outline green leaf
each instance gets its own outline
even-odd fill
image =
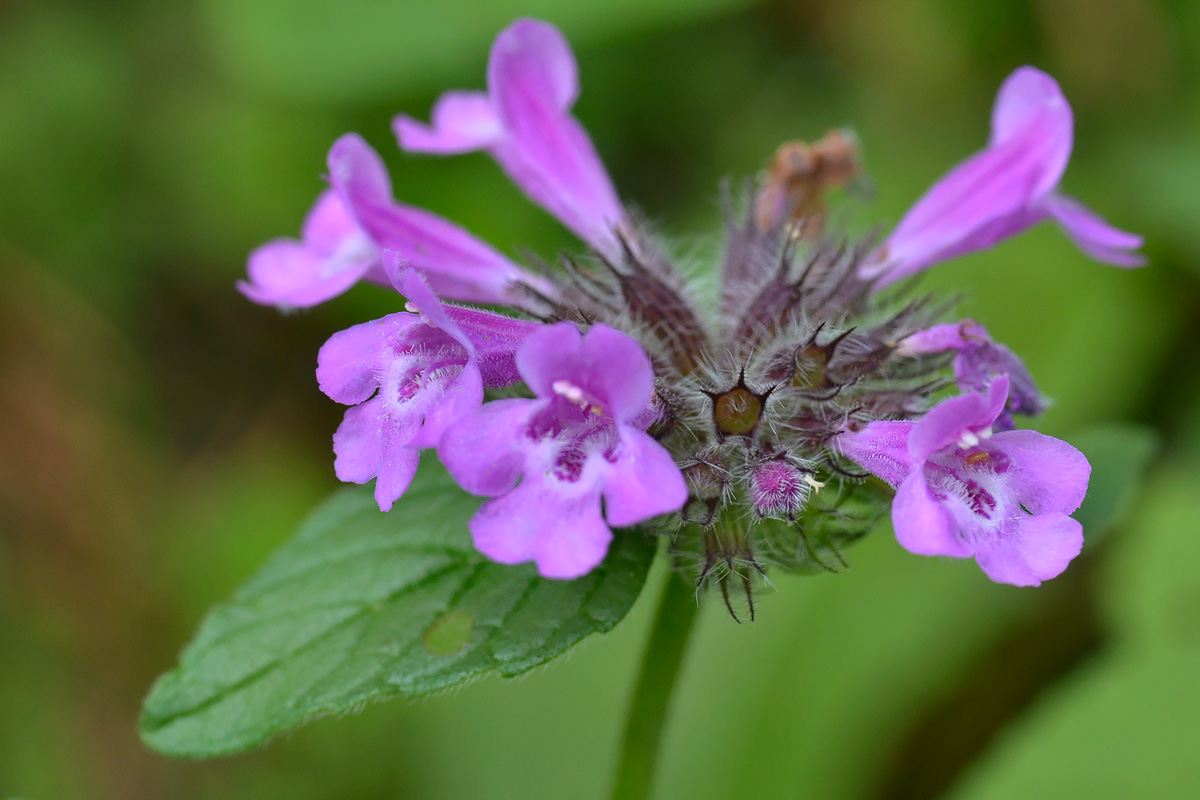
[[[1146,470],[1158,449],[1158,438],[1154,431],[1146,427],[1125,425],[1107,425],[1090,429],[1071,437],[1071,443],[1084,453],[1092,467],[1087,496],[1083,504],[1073,516],[1082,524],[1088,546],[1093,546],[1119,521],[1133,497]]]
[[[210,612],[177,668],[158,680],[146,702],[141,723],[142,738],[150,747],[170,755],[208,757],[246,749],[317,716],[351,711],[366,702],[393,696],[415,697],[440,690],[491,671],[510,677],[551,660],[588,634],[608,630],[624,617],[644,584],[656,540],[637,531],[618,532],[604,565],[574,582],[542,579],[531,565],[505,566],[487,560],[471,547],[466,525],[477,504],[468,501],[443,472],[424,468],[394,511],[379,513],[368,486],[342,490],[315,511],[290,541],[226,603]]]

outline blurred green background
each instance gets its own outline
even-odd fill
[[[965,292],[963,308],[1021,354],[1055,404],[1038,427],[1063,438],[1112,422],[1150,426],[1164,446],[1113,530],[1061,578],[1036,591],[991,585],[972,563],[909,557],[884,530],[852,551],[845,575],[774,579],[753,625],[736,625],[716,603],[703,611],[664,750],[658,797],[953,798],[1200,797],[1200,269],[1200,4],[1186,0],[774,0],[530,0],[339,0],[9,0],[0,5],[0,793],[28,798],[595,798],[605,794],[621,716],[658,581],[616,632],[517,682],[489,679],[420,703],[386,702],[344,719],[319,721],[251,755],[204,763],[175,762],[143,749],[135,733],[138,707],[154,676],[170,667],[207,607],[225,597],[335,484],[329,442],[342,410],[316,391],[315,350],[333,331],[395,310],[396,296],[368,285],[313,311],[289,316],[251,305],[232,289],[250,248],[275,235],[294,235],[320,188],[326,148],[344,130],[358,130],[389,159],[399,198],[449,216],[511,253],[576,247],[481,154],[445,160],[401,157],[390,140],[389,117],[401,110],[423,117],[441,89],[481,86],[490,38],[516,15],[540,15],[561,26],[577,48],[585,88],[578,109],[624,196],[697,254],[717,246],[719,180],[758,171],[778,143],[850,124],[860,137],[873,184],[871,215],[893,223],[937,175],[984,143],[994,89],[1013,67],[1030,62],[1057,75],[1076,111],[1077,148],[1063,186],[1121,226],[1146,235],[1151,268],[1127,273],[1090,263],[1050,226],[935,270],[926,285]]]

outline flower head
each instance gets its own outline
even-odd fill
[[[569,579],[586,573],[603,560],[612,537],[609,526],[628,526],[680,508],[688,496],[681,473],[667,449],[633,424],[650,404],[654,371],[637,341],[606,326],[595,325],[583,336],[571,323],[561,323],[535,333],[517,350],[517,368],[537,399],[499,400],[459,419],[440,441],[439,455],[457,481],[470,492],[496,498],[485,503],[470,524],[475,543],[482,553],[505,564],[535,560],[542,575]]]
[[[854,137],[835,131],[813,145],[792,141],[780,148],[758,188],[729,201],[718,298],[704,303],[698,285],[626,213],[585,131],[570,114],[579,92],[577,65],[563,36],[548,23],[520,19],[499,34],[490,53],[486,92],[450,92],[436,103],[429,126],[402,115],[394,123],[402,149],[444,154],[486,149],[526,193],[581,237],[589,252],[562,257],[562,273],[533,273],[452,223],[396,201],[382,159],[354,133],[339,138],[328,155],[330,187],[306,226],[304,243],[270,243],[252,258],[247,295],[260,302],[311,303],[328,298],[363,277],[396,286],[411,309],[335,334],[320,352],[318,379],[323,392],[350,407],[334,439],[337,476],[360,483],[374,479],[377,502],[386,511],[406,489],[422,449],[434,448],[462,489],[486,498],[469,525],[478,550],[500,563],[534,562],[543,576],[566,579],[586,574],[604,559],[615,528],[633,525],[669,535],[672,564],[704,587],[716,584],[732,613],[729,588],[746,593],[752,619],[751,580],[771,568],[837,571],[843,549],[866,534],[887,505],[854,462],[897,489],[891,504],[898,538],[912,552],[974,558],[993,580],[1026,585],[1055,576],[1080,549],[1080,525],[1067,516],[1082,500],[1090,469],[1079,451],[1048,436],[1012,429],[1011,414],[1038,414],[1044,404],[1021,360],[971,319],[947,325],[932,297],[901,298],[878,289],[945,258],[989,246],[1050,215],[1085,249],[1102,260],[1131,265],[1140,238],[1115,230],[1056,190],[1071,150],[1072,114],[1053,79],[1029,67],[1016,71],[999,91],[989,147],[955,169],[912,209],[883,245],[825,235],[831,193],[857,180],[862,164]],[[947,382],[948,360],[927,355],[953,352],[953,378],[966,393],[930,407]],[[440,299],[506,305],[518,318],[441,303]]]
[[[1091,468],[1083,454],[1066,443],[1033,431],[1016,430],[992,434],[992,426],[1003,410],[1008,390],[1007,377],[993,379],[986,395],[973,393],[950,398],[931,410],[919,422],[881,421],[841,434],[836,442],[845,455],[897,488],[891,511],[897,540],[915,554],[972,557],[992,580],[1017,585],[1036,585],[1061,573],[1082,548],[1082,526],[1068,515],[1079,507],[1085,495]]]
[[[909,211],[863,269],[864,276],[877,279],[879,286],[887,285],[945,260],[992,246],[1051,216],[1086,254],[1100,261],[1123,267],[1141,266],[1145,260],[1135,252],[1142,244],[1141,237],[1117,229],[1073,199],[1059,193],[1057,187],[1068,162],[1073,142],[1073,114],[1055,79],[1032,67],[1021,67],[1010,75],[1000,89],[993,109],[991,137],[987,147],[959,165],[937,182]]]

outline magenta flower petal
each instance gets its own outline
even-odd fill
[[[348,405],[354,405],[364,402],[379,388],[379,372],[384,368],[386,341],[402,335],[404,331],[419,323],[418,318],[408,313],[397,313],[335,333],[318,352],[317,380],[321,391],[337,402]]]
[[[844,455],[894,487],[899,486],[913,470],[914,463],[910,455],[908,442],[914,423],[905,421],[875,421],[854,431],[848,431],[839,435],[834,441],[835,446]]]
[[[571,323],[559,323],[533,335],[517,353],[517,366],[532,390],[540,396],[553,396],[566,390],[562,382],[577,387],[588,387],[589,396],[584,399],[597,404],[615,420],[628,424],[646,409],[653,391],[653,373],[649,359],[635,340],[606,326],[594,326],[584,337]]]
[[[488,67],[488,87],[493,91],[522,90],[544,102],[546,106],[565,111],[573,105],[580,93],[577,63],[566,39],[555,26],[540,20],[526,18],[516,20],[498,35],[491,49]]]
[[[996,434],[989,444],[1004,451],[1019,468],[1012,471],[1008,481],[1021,496],[1023,505],[1034,514],[1043,514],[1055,511],[1073,512],[1083,503],[1092,469],[1085,456],[1077,449],[1065,442],[1032,430],[1015,430]]]
[[[607,476],[604,485],[605,515],[611,525],[622,527],[679,509],[687,500],[688,490],[680,470],[667,450],[647,434],[632,428],[622,428],[620,440],[620,458],[626,467]]]
[[[1049,115],[1033,118],[1021,136],[1004,141],[968,159],[937,182],[904,217],[882,246],[885,254],[872,270],[881,277],[879,284],[886,285],[918,272],[935,263],[988,247],[1031,226],[1045,217],[1045,212],[1032,212],[1031,208],[1041,199],[1040,188],[1048,183],[1053,187],[1061,173],[1056,160],[1061,148],[1056,136],[1057,126]]]
[[[515,350],[533,333],[545,326],[541,323],[517,319],[497,313],[473,308],[442,304],[430,290],[417,271],[403,267],[397,253],[389,251],[384,253],[384,269],[390,275],[395,288],[408,298],[410,306],[418,310],[431,328],[453,338],[475,359],[483,385],[493,387],[508,386],[522,381],[515,365]]]
[[[584,367],[581,363],[584,357],[583,344],[583,334],[571,323],[563,322],[538,332],[529,338],[517,355],[517,364],[521,374],[533,393],[540,397],[552,397],[556,394],[554,383],[569,373],[581,371]]]
[[[1009,381],[1005,375],[991,381],[987,395],[969,393],[947,399],[929,411],[914,427],[908,439],[909,454],[914,463],[921,463],[935,452],[960,441],[965,437],[975,437],[989,429],[1003,410],[1007,399]]]
[[[1121,266],[1137,266],[1141,257],[1126,251],[1140,247],[1140,238],[1115,229],[1079,205],[1055,194],[1073,146],[1073,114],[1057,83],[1048,75],[1031,67],[1021,67],[1008,77],[998,93],[992,116],[992,132],[988,147],[960,164],[938,181],[910,210],[859,273],[882,287],[918,272],[936,263],[989,247],[1053,215],[1085,253],[1099,260]]]
[[[321,252],[333,253],[343,246],[345,241],[356,234],[363,236],[357,224],[349,214],[336,191],[331,188],[322,192],[314,206],[306,217],[302,231],[302,237],[305,243]]]
[[[371,265],[369,261],[331,261],[300,242],[292,240],[274,240],[251,252],[247,265],[248,280],[237,282],[237,289],[248,299],[261,305],[273,305],[284,309],[309,307],[325,301],[345,291],[363,277]]]
[[[544,577],[560,579],[574,579],[589,572],[603,561],[613,535],[601,516],[598,495],[593,492],[575,496],[562,494],[554,484],[535,478],[524,481],[515,491],[485,503],[470,523],[475,546],[486,556],[501,563],[514,564],[533,560]],[[570,525],[561,524],[563,520],[570,520]]]
[[[379,264],[378,252],[371,241],[353,222],[335,192],[327,190],[318,199],[305,221],[302,241],[278,239],[261,246],[251,253],[247,266],[248,281],[239,282],[236,287],[252,302],[286,308],[310,307],[339,295],[364,278],[386,284],[386,279]]]
[[[523,283],[547,291],[553,291],[546,282],[530,274],[459,227],[427,211],[398,204],[394,201],[386,168],[376,152],[356,134],[346,134],[335,143],[329,154],[330,180],[343,198],[351,215],[380,248],[393,251],[408,265],[421,271],[437,294],[446,298],[478,302],[519,305],[526,299],[514,286]]]
[[[489,92],[509,137],[506,145],[497,149],[495,155],[516,182],[534,199],[582,238],[604,252],[614,255],[619,252],[612,230],[624,220],[624,214],[603,165],[583,129],[568,113],[578,94],[577,66],[568,45],[557,28],[536,20],[519,20],[496,37],[488,67]]]
[[[1146,263],[1145,257],[1135,251],[1143,245],[1143,237],[1112,227],[1100,216],[1072,198],[1056,193],[1047,197],[1047,209],[1068,235],[1082,251],[1095,260],[1121,267],[1139,267]]]
[[[1027,516],[1014,526],[1015,530],[1005,540],[991,541],[975,548],[975,557],[978,564],[993,581],[1020,586],[1038,586],[1041,582],[1058,576],[1081,551],[1084,541],[1081,523],[1063,513],[1051,513],[1037,516]]]
[[[908,551],[918,555],[955,557],[963,558],[972,556],[970,548],[957,536],[953,522],[945,510],[931,495],[922,470],[915,470],[898,487],[893,503],[892,514],[895,534],[899,543]]]
[[[460,345],[467,361],[458,378],[444,385],[440,398],[427,409],[420,432],[411,439],[411,446],[420,448],[436,446],[444,430],[455,420],[480,406],[483,400],[483,380],[475,361],[475,347],[469,336],[452,320],[415,270],[411,270],[400,279],[398,287],[421,314],[424,321],[450,337]]]
[[[375,399],[349,409],[334,436],[335,473],[340,480],[361,484],[376,478],[375,498],[382,511],[388,511],[410,484],[418,465],[418,451],[407,447],[400,441],[403,433],[390,425],[382,398]]]
[[[503,130],[487,94],[479,92],[448,92],[436,101],[431,114],[432,125],[427,126],[405,115],[398,116],[393,123],[395,132],[403,147],[409,151],[442,154],[455,154],[469,152],[490,146],[503,136]]]
[[[348,409],[334,437],[335,472],[339,480],[356,483],[365,483],[377,475],[383,459],[383,442],[379,432],[379,400],[372,400]]]
[[[566,40],[555,27],[540,21],[522,18],[503,30],[493,44],[488,67],[487,109],[478,93],[455,92],[444,96],[434,108],[431,128],[400,115],[393,125],[401,148],[414,152],[451,153],[485,148],[525,193],[583,239],[609,257],[618,258],[622,252],[615,231],[629,224],[614,188],[586,132],[569,113],[579,91],[577,64]]]
[[[604,559],[614,535],[600,513],[600,507],[593,497],[581,498],[575,501],[546,497],[540,512],[544,515],[553,515],[560,519],[566,517],[574,521],[570,528],[552,522],[540,540],[535,559],[540,574],[546,577],[567,580],[583,576],[599,565]],[[552,502],[558,500],[557,506]]]
[[[526,452],[515,445],[522,430],[526,428],[536,404],[524,399],[506,399],[489,402],[465,419],[465,423],[449,427],[438,444],[438,455],[450,473],[463,489],[474,494],[486,496],[500,495],[513,489],[521,475],[526,463]]]
[[[1033,67],[1024,66],[1017,69],[1005,79],[999,90],[993,107],[989,147],[996,147],[1012,141],[1026,141],[1030,130],[1042,125],[1039,139],[1044,138],[1045,149],[1040,162],[1039,181],[1031,190],[1041,196],[1049,192],[1057,185],[1066,169],[1073,145],[1073,113],[1057,82],[1049,75]]]
[[[379,468],[374,495],[376,502],[381,511],[388,512],[410,485],[418,467],[419,461],[419,451],[409,447],[390,447]]]
[[[899,356],[913,356],[932,353],[954,352],[954,371],[959,388],[968,392],[987,392],[993,378],[1003,375],[1009,378],[1009,393],[1005,411],[996,419],[995,430],[1013,429],[1012,413],[1035,416],[1043,412],[1046,405],[1031,375],[1021,359],[1006,347],[992,340],[985,328],[970,318],[957,323],[937,325],[910,335],[900,342],[895,352]]]

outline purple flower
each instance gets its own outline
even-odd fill
[[[459,419],[447,429],[439,445],[439,456],[462,487],[472,493],[495,498],[484,503],[470,524],[476,548],[495,561],[512,564],[533,560],[544,577],[568,579],[584,575],[604,560],[612,535],[610,526],[628,526],[683,507],[688,493],[682,475],[668,451],[635,424],[652,400],[654,375],[648,358],[637,341],[605,325],[595,325],[583,336],[571,323],[560,323],[532,334],[516,351],[517,370],[537,398],[496,400]]]
[[[435,446],[443,431],[458,418],[479,407],[483,399],[483,386],[505,386],[519,381],[513,355],[516,346],[540,325],[478,310],[442,306],[415,271],[408,270],[396,283],[419,313],[401,312],[344,330],[331,337],[319,351],[317,377],[321,390],[335,401],[351,406],[334,436],[335,471],[339,479],[360,484],[376,479],[375,497],[382,511],[387,511],[409,486],[417,467],[420,449]]]
[[[548,296],[556,291],[550,282],[531,274],[457,226],[429,212],[395,203],[387,170],[379,156],[356,134],[345,134],[332,146],[328,159],[331,188],[323,193],[306,220],[302,241],[283,239],[273,241],[252,252],[248,265],[249,281],[237,284],[240,291],[252,301],[286,308],[311,306],[337,296],[364,278],[389,287],[392,283],[382,265],[381,251],[394,251],[407,266],[418,269],[438,295],[454,300],[528,307],[532,297],[521,285]]]
[[[553,284],[528,272],[456,225],[428,211],[395,203],[386,166],[376,152],[356,134],[346,134],[336,141],[329,153],[328,164],[331,182],[343,199],[349,213],[378,247],[396,252],[406,266],[416,268],[428,280],[430,288],[441,297],[462,301],[527,306],[529,298],[519,287],[525,285],[547,295],[554,292]]]
[[[839,435],[835,441],[842,453],[898,489],[891,508],[895,533],[901,545],[914,554],[973,558],[993,581],[1032,587],[1061,573],[1083,547],[1082,525],[1068,515],[1080,506],[1086,491],[1091,468],[1083,454],[1068,444],[1030,430],[1015,430],[992,434],[992,426],[1004,408],[1009,380],[1002,376],[992,381],[986,395],[973,393],[947,399],[929,411],[919,422],[877,421]]]
[[[938,325],[915,333],[900,341],[895,353],[900,356],[913,356],[932,353],[955,352],[953,364],[958,388],[970,392],[987,392],[993,379],[1003,375],[1009,378],[1009,391],[1006,405],[993,427],[997,430],[1011,430],[1014,426],[1012,414],[1036,416],[1044,412],[1046,405],[1022,360],[1008,348],[992,340],[983,326],[973,320],[968,319],[957,323]]]
[[[351,218],[337,192],[331,189],[323,192],[305,220],[301,241],[277,238],[251,252],[247,266],[249,281],[239,281],[237,287],[247,298],[256,303],[287,308],[307,307],[318,304],[340,294],[365,277],[378,283],[390,285],[382,268],[377,247]]]
[[[1134,251],[1142,245],[1142,237],[1113,228],[1096,214],[1056,190],[1072,150],[1074,116],[1055,79],[1033,67],[1022,67],[1011,73],[1000,89],[993,109],[991,138],[987,147],[952,170],[938,182],[912,207],[862,271],[863,278],[877,277],[879,286],[890,284],[941,261],[989,247],[1052,216],[1082,251],[1097,260],[1122,267],[1141,266],[1145,259]]]
[[[501,32],[492,46],[487,72],[488,92],[455,91],[444,94],[433,107],[431,127],[402,114],[393,121],[401,148],[415,152],[450,154],[486,149],[528,196],[603,254],[616,259],[622,251],[615,231],[627,225],[626,216],[609,178],[587,134],[569,112],[579,94],[578,68],[568,43],[556,27],[538,20],[520,19]]]

